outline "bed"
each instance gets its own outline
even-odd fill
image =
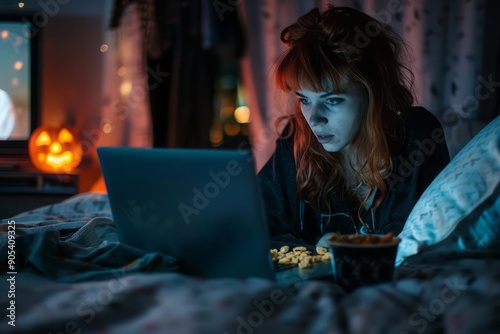
[[[0,306],[2,310],[1,333],[255,333],[496,333],[500,331],[500,117],[496,118],[458,154],[428,188],[411,213],[402,232],[393,282],[364,287],[348,294],[329,280],[305,280],[290,286],[259,278],[233,279],[202,279],[181,274],[177,270],[175,258],[159,253],[143,253],[118,242],[106,193],[83,193],[54,205],[43,207],[2,220],[0,245],[1,289]],[[15,249],[15,267],[9,267],[9,253]]]

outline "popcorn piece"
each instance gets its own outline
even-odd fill
[[[279,252],[284,254],[288,252],[290,247],[287,245],[281,247]]]
[[[331,257],[331,254],[326,247],[316,247],[316,255],[305,247],[301,246],[294,247],[291,251],[289,246],[286,245],[281,247],[279,251],[276,249],[271,249],[272,258],[273,262],[276,262],[283,265],[289,265],[289,264],[298,266],[301,269],[310,268],[313,263],[318,263],[324,261],[329,261]]]
[[[311,267],[311,263],[309,259],[305,259],[301,261],[300,261],[298,265],[300,269],[302,269],[306,268]]]
[[[316,250],[317,254],[322,255],[324,255],[328,250],[327,248],[318,246],[317,248],[316,246]]]

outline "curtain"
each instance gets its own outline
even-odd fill
[[[401,34],[410,46],[415,56],[414,71],[417,76],[416,86],[419,103],[431,111],[438,117],[445,129],[449,150],[452,157],[488,122],[492,120],[494,114],[491,109],[480,103],[493,97],[488,82],[489,78],[499,81],[499,72],[493,73],[490,69],[490,63],[484,61],[484,56],[488,49],[484,47],[485,42],[494,31],[486,30],[487,19],[486,4],[493,2],[480,0],[438,1],[408,1],[404,7]],[[494,44],[498,44],[498,36]],[[498,116],[499,109],[495,110]]]
[[[114,8],[112,26],[124,28],[123,15],[133,4],[137,9],[140,21],[136,27],[142,31],[142,46],[146,59],[149,100],[152,135],[152,146],[157,147],[210,147],[210,131],[215,115],[215,85],[221,60],[221,48],[226,57],[228,44],[233,56],[237,56],[243,44],[239,23],[235,16],[225,19],[218,19],[217,2],[209,0],[114,0]]]
[[[289,108],[290,100],[282,96],[275,90],[272,74],[272,66],[275,60],[285,49],[280,40],[280,33],[284,28],[292,23],[300,16],[316,6],[324,6],[327,1],[307,0],[297,1],[283,0],[263,0],[249,1],[245,0],[238,2],[237,10],[241,18],[242,24],[246,29],[247,51],[241,59],[241,71],[249,108],[251,112],[250,133],[257,171],[261,168],[273,153],[276,136],[275,120]]]
[[[350,6],[376,17],[390,25],[401,35],[411,50],[412,60],[410,64],[415,74],[415,92],[418,104],[423,106],[436,115],[444,127],[450,152],[452,157],[478,132],[500,112],[498,89],[500,85],[499,68],[499,27],[494,16],[500,12],[498,0],[429,0],[415,1],[381,0],[339,0],[332,3],[336,6]],[[271,77],[273,63],[283,48],[279,39],[282,29],[315,6],[325,7],[329,1],[252,0],[243,2],[240,12],[248,34],[248,52],[242,60],[241,65],[252,116],[251,128],[258,168],[262,167],[274,150],[274,129],[273,120],[287,110],[287,100],[283,104],[277,100]]]
[[[150,88],[146,77],[145,64],[143,31],[139,7],[136,3],[125,8],[115,6],[112,0],[108,0],[107,6],[108,16],[112,19],[110,25],[104,35],[105,42],[101,48],[104,63],[102,76],[103,98],[101,113],[99,119],[95,122],[99,125],[88,134],[96,146],[115,146],[152,147],[152,129],[149,104],[149,94]],[[91,192],[106,192],[106,188],[102,174],[91,187]],[[116,8],[120,8],[120,20],[116,19]],[[115,10],[115,15],[110,14]]]
[[[151,75],[149,77],[151,84],[157,86],[150,91],[151,98],[151,107],[154,129],[154,147],[210,147],[209,134],[213,116],[213,106],[215,71],[217,66],[215,58],[210,50],[204,49],[202,43],[202,1],[155,1],[155,30],[158,36],[155,44],[157,48],[156,52],[148,49],[148,67],[170,75],[163,82],[156,82]]]
[[[149,108],[149,88],[145,70],[145,59],[143,49],[143,32],[138,7],[135,3],[123,9],[120,25],[106,32],[108,50],[104,54],[103,95],[103,107],[99,127],[100,131],[99,135],[103,139],[98,141],[101,145],[114,146],[148,147],[152,146],[151,125],[151,120]]]

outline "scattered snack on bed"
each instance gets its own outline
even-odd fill
[[[331,258],[331,254],[326,247],[316,247],[316,254],[312,254],[313,252],[302,246],[294,247],[291,251],[289,246],[285,245],[279,249],[271,249],[270,252],[271,253],[273,262],[284,265],[295,265],[302,269],[311,267],[313,263],[325,261],[329,261]]]
[[[362,244],[374,244],[391,243],[399,240],[399,238],[395,238],[395,234],[391,232],[384,235],[369,235],[353,234],[349,235],[335,234],[329,237],[327,241],[339,243]]]

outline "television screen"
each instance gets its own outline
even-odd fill
[[[38,53],[36,49],[38,44],[38,36],[34,36],[32,26],[27,17],[5,16],[0,16],[0,148],[18,148],[25,149],[31,133],[37,125],[38,104],[36,100],[38,87]]]

